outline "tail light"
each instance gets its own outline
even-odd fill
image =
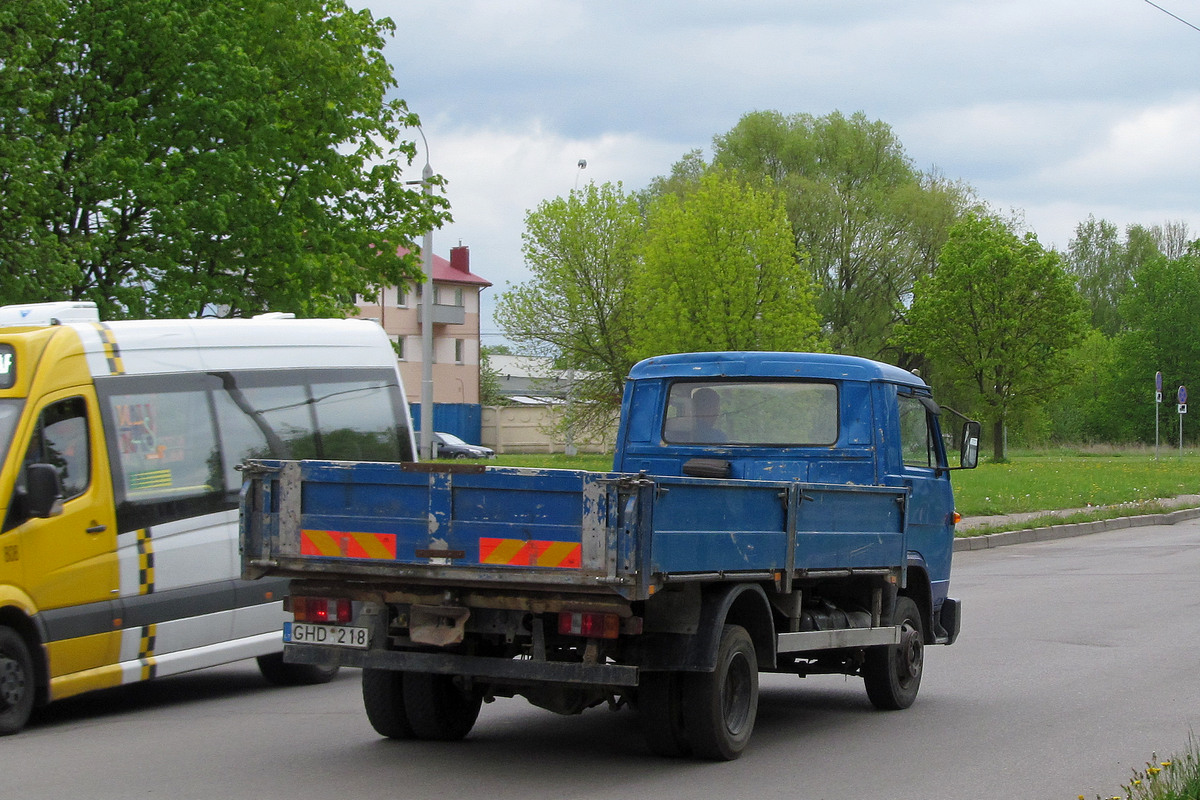
[[[566,635],[573,635],[594,638],[614,639],[618,637],[620,626],[620,618],[617,614],[594,612],[560,612],[558,620],[558,633]]]
[[[295,621],[300,622],[323,624],[349,624],[352,620],[352,604],[349,599],[339,598],[327,598],[296,596],[289,598]]]

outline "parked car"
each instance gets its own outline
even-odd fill
[[[495,457],[495,451],[491,448],[470,444],[453,434],[442,432],[434,432],[435,457],[442,458],[491,458]]]

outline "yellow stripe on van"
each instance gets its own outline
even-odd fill
[[[125,369],[119,347],[112,329],[105,322],[92,323],[99,333],[103,345],[104,353],[108,366],[110,374],[115,375],[125,374]]]

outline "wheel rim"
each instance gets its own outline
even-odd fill
[[[751,712],[752,677],[750,664],[743,653],[733,653],[727,666],[722,692],[722,708],[725,727],[731,735],[738,735],[744,730]]]
[[[901,641],[899,646],[895,665],[898,678],[902,685],[906,686],[920,677],[923,661],[923,640],[920,632],[910,620],[906,620],[902,626]]]
[[[26,684],[24,671],[16,660],[0,655],[0,706],[7,708],[16,707],[25,696]]]

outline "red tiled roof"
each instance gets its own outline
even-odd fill
[[[462,249],[462,257],[451,260],[439,256],[435,253],[433,257],[433,281],[440,283],[453,283],[474,285],[488,287],[494,285],[489,281],[469,271],[467,247],[453,248],[452,252]],[[411,251],[401,246],[397,248],[398,255],[404,256]]]

